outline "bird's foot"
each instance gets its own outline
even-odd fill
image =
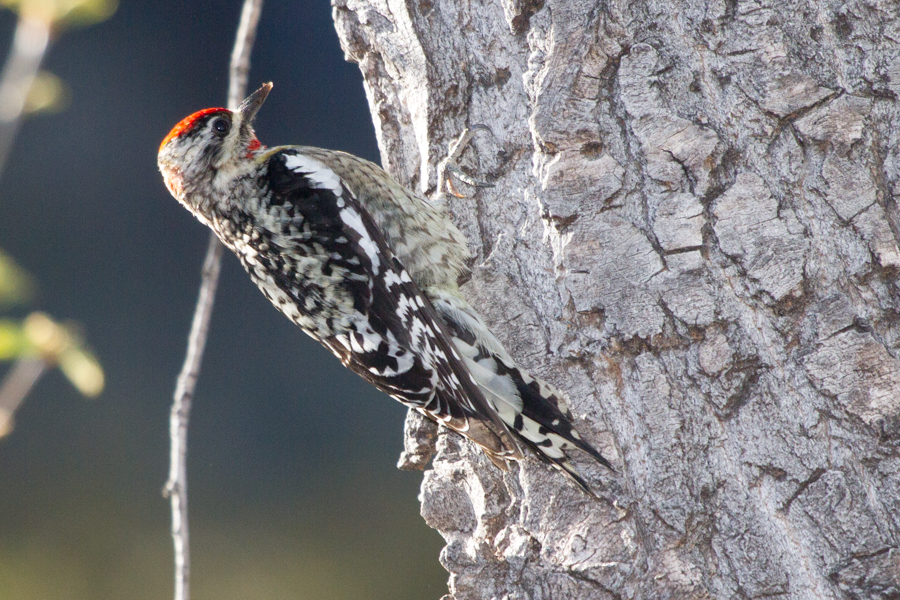
[[[486,125],[477,124],[465,129],[450,145],[448,155],[438,164],[438,195],[442,197],[445,191],[458,198],[462,198],[466,196],[457,191],[453,183],[454,178],[473,187],[480,188],[493,187],[494,184],[476,179],[463,172],[458,165],[457,161],[475,134],[480,131],[485,131],[493,135],[491,131]]]

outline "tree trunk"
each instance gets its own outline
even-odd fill
[[[440,559],[450,574],[450,599],[643,598],[900,598],[900,306],[897,196],[900,192],[900,10],[893,0],[825,0],[799,3],[551,0],[334,0],[335,20],[347,57],[361,65],[385,167],[407,185],[433,193],[436,167],[450,143],[468,124],[487,124],[493,134],[479,134],[463,157],[462,168],[497,185],[448,202],[477,257],[463,292],[521,364],[567,392],[580,432],[617,465],[612,474],[582,456],[574,457],[601,497],[594,501],[533,458],[499,472],[470,444],[442,432],[421,492],[423,517],[448,541]],[[410,423],[410,456],[428,458],[415,439],[433,439]]]

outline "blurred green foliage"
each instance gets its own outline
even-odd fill
[[[0,4],[17,13],[19,21],[11,50],[0,81],[0,111],[5,128],[0,149],[0,164],[4,165],[19,122],[24,114],[61,111],[68,103],[69,92],[62,80],[51,73],[38,69],[53,33],[64,27],[90,25],[110,18],[118,6],[117,0],[0,0]],[[0,361],[18,361],[17,365],[29,368],[10,369],[0,387],[0,438],[11,431],[12,416],[47,366],[57,366],[82,395],[90,397],[98,396],[104,388],[104,374],[98,360],[85,346],[76,326],[57,322],[45,313],[33,312],[20,320],[0,317]],[[33,295],[34,287],[33,278],[17,265],[10,256],[0,251],[0,310],[27,303]]]
[[[24,304],[32,298],[34,291],[34,283],[32,277],[23,269],[18,266],[7,254],[0,250],[0,309],[5,309],[11,306]]]
[[[23,110],[25,114],[48,113],[60,113],[68,107],[71,99],[71,91],[64,81],[49,71],[42,70],[37,73],[27,96]]]
[[[43,312],[32,312],[22,319],[0,317],[0,361],[32,360],[41,362],[47,366],[57,366],[83,396],[95,397],[102,392],[104,385],[104,373],[97,358],[87,349],[75,325],[59,323]],[[7,255],[0,250],[0,307],[8,308],[26,303],[33,295],[34,287],[33,278]],[[7,386],[0,386],[0,438],[11,430],[10,419],[21,401],[20,386],[10,386],[14,391],[7,392],[14,397],[6,398]],[[34,381],[26,384],[22,393],[26,394]]]
[[[117,0],[0,0],[0,5],[11,9],[18,13],[22,18],[36,19],[55,26],[84,26],[103,21],[112,16],[118,5]]]

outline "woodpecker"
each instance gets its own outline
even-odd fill
[[[431,203],[395,181],[377,165],[346,153],[304,146],[263,147],[251,124],[273,86],[269,82],[247,98],[236,110],[209,107],[182,119],[161,142],[157,163],[171,194],[235,253],[253,281],[278,310],[333,353],[342,364],[385,393],[479,445],[496,466],[506,469],[506,460],[523,458],[523,447],[531,449],[538,458],[558,468],[588,494],[594,494],[566,456],[566,451],[577,447],[611,470],[612,465],[577,433],[564,395],[519,367],[461,294],[457,284],[470,256],[466,239],[437,203]]]

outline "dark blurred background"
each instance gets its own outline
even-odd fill
[[[159,142],[179,119],[198,109],[225,104],[229,58],[241,6],[239,1],[124,0],[109,21],[60,33],[43,64],[71,89],[67,110],[24,121],[0,181],[0,246],[37,279],[39,293],[28,308],[79,322],[106,375],[106,389],[98,399],[84,400],[57,370],[42,378],[16,415],[15,431],[0,440],[0,599],[166,599],[173,593],[168,503],[160,494],[168,469],[168,414],[175,378],[182,362],[208,234],[167,192],[154,163]],[[225,263],[191,424],[189,461],[194,599],[269,598],[439,598],[445,591],[446,574],[436,560],[443,541],[418,516],[417,492],[422,475],[397,471],[405,409],[360,381],[271,307],[229,254]],[[266,1],[252,58],[251,89],[270,79],[276,85],[257,120],[257,131],[264,144],[308,144],[344,150],[378,161],[378,150],[358,68],[344,61],[326,0],[289,2]],[[0,11],[0,51],[5,53],[17,19],[14,13]]]

